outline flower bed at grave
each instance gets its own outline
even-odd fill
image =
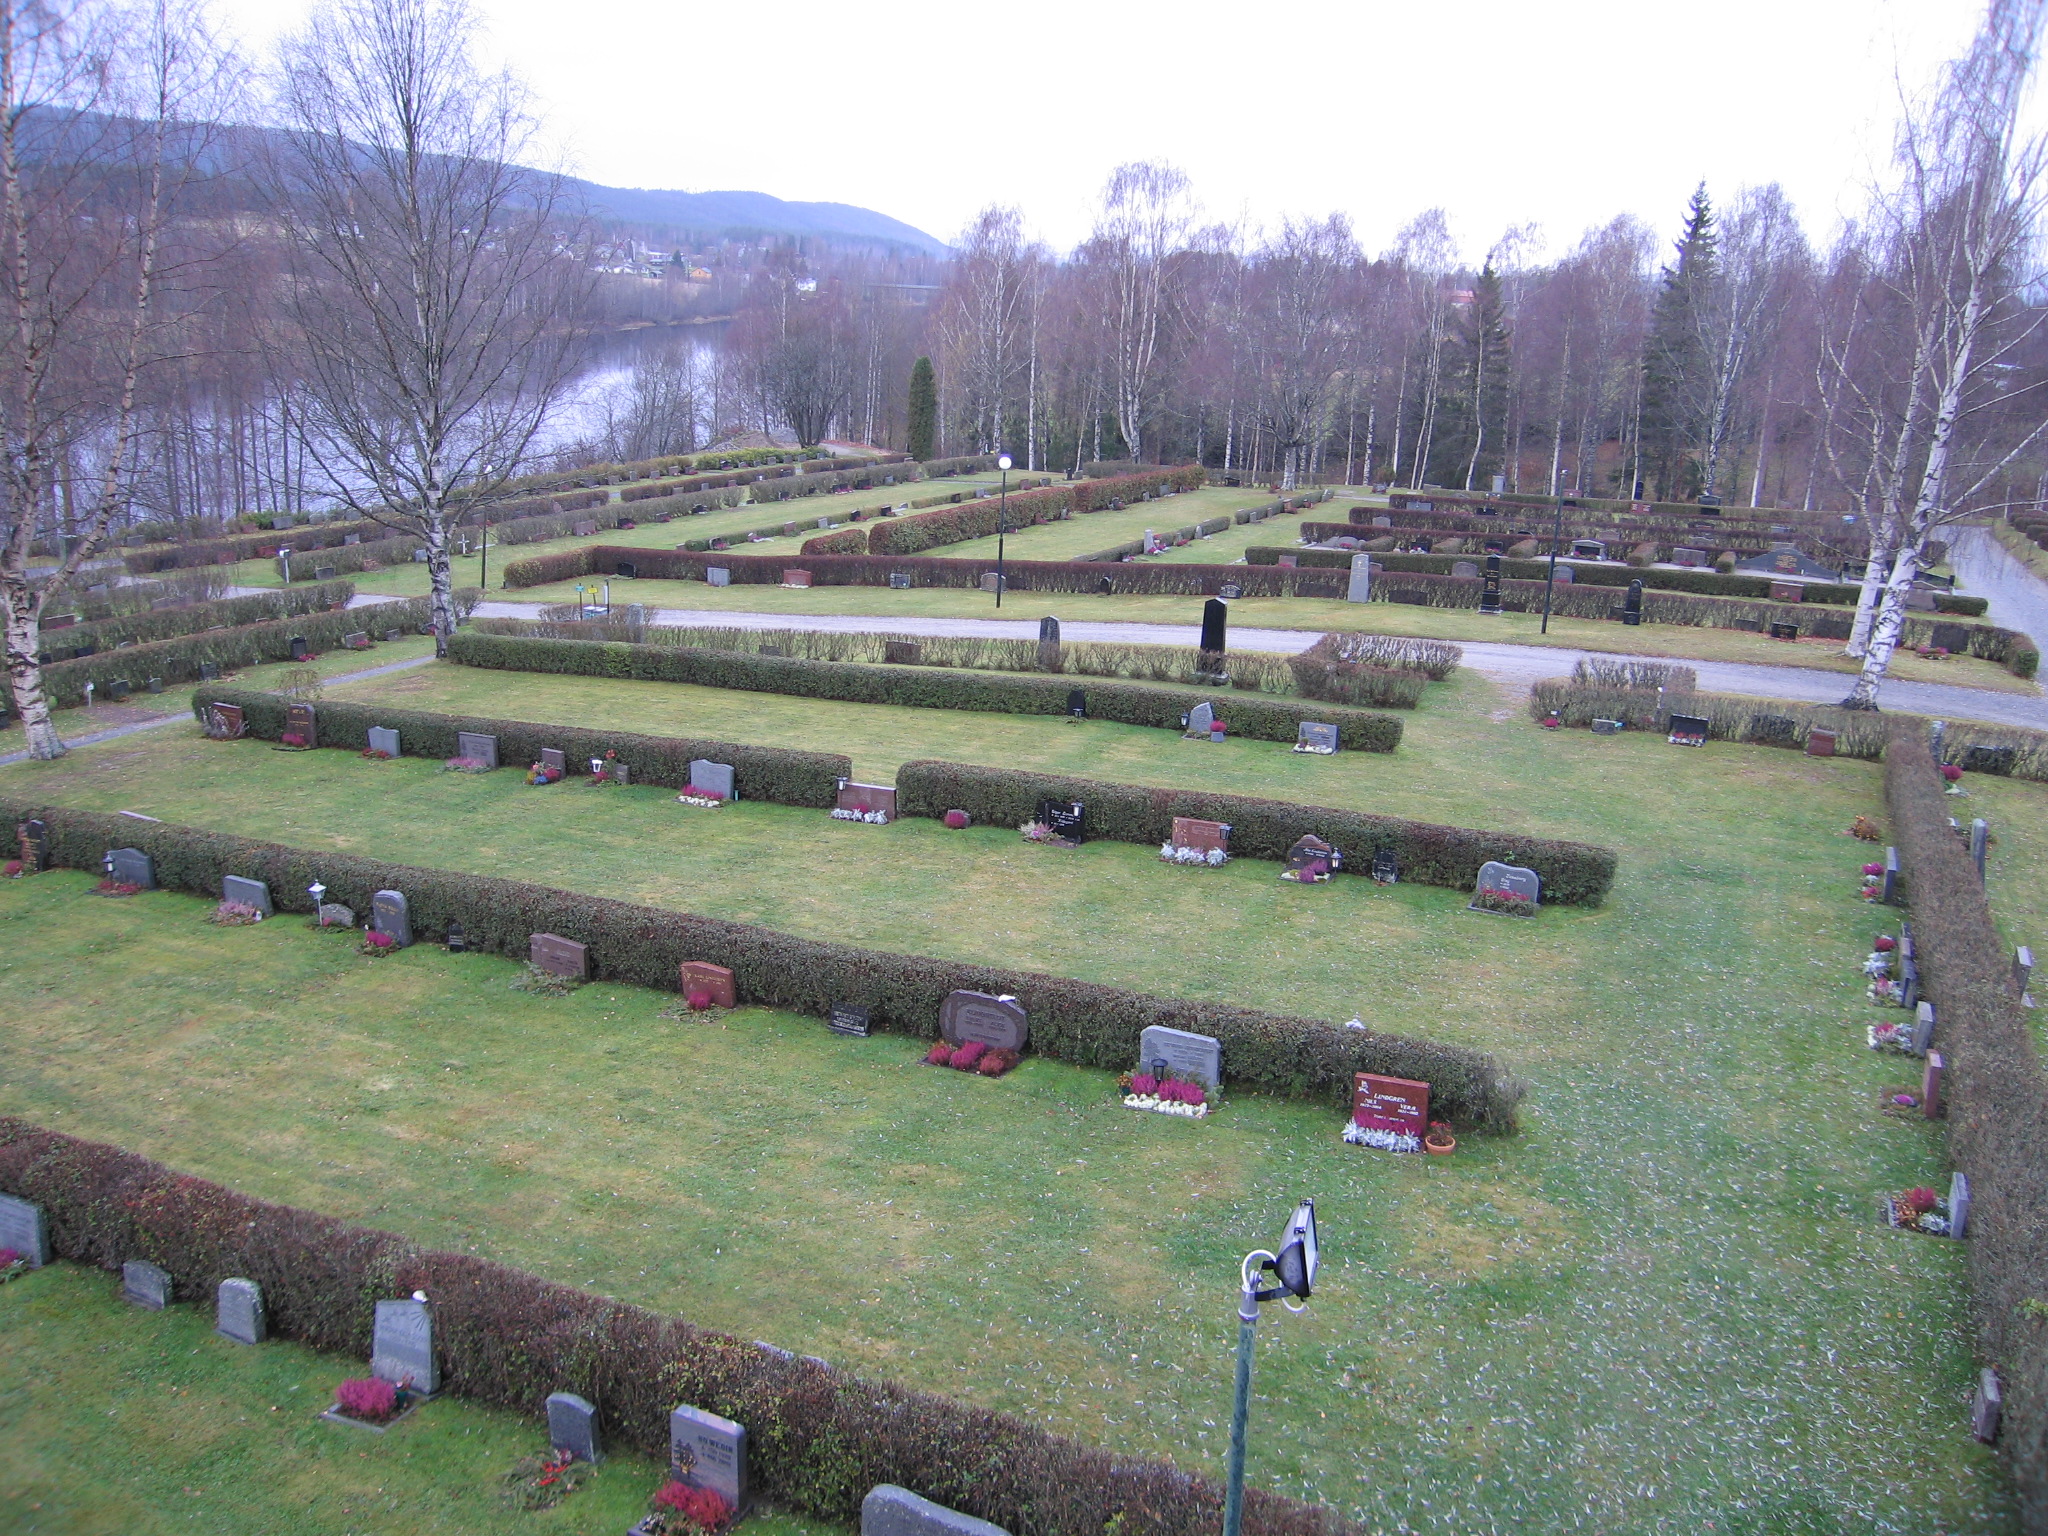
[[[720,791],[695,789],[694,788],[676,796],[677,802],[702,808],[717,808],[726,803],[726,798]]]
[[[311,744],[305,734],[293,732],[285,732],[278,737],[280,746],[288,749],[299,750],[308,748]]]
[[[1205,1118],[1214,1106],[1209,1101],[1209,1092],[1203,1084],[1166,1077],[1161,1078],[1145,1073],[1125,1074],[1119,1081],[1124,1107],[1191,1118]]]
[[[1477,910],[1521,917],[1534,917],[1539,909],[1537,903],[1507,890],[1481,887],[1477,891],[1470,906]]]
[[[397,948],[393,935],[374,930],[365,930],[362,935],[359,945],[360,952],[368,956],[377,957],[391,954]]]
[[[1413,1134],[1359,1125],[1355,1120],[1345,1124],[1341,1139],[1345,1143],[1398,1152],[1419,1152],[1422,1147],[1422,1139]]]
[[[346,1379],[335,1390],[334,1411],[343,1416],[365,1424],[378,1425],[387,1423],[409,1408],[411,1393],[377,1377]]]
[[[1870,1049],[1910,1055],[1917,1054],[1912,1048],[1914,1030],[1910,1024],[1901,1022],[1873,1023],[1866,1028],[1867,1045]]]
[[[1218,868],[1229,860],[1228,852],[1220,848],[1202,849],[1175,845],[1169,841],[1161,845],[1159,857],[1162,861],[1186,865],[1200,865]]]
[[[263,913],[253,905],[224,899],[208,916],[207,921],[220,926],[244,926],[263,921]]]
[[[505,1476],[507,1500],[519,1509],[538,1511],[554,1507],[586,1481],[594,1469],[569,1452],[551,1452],[547,1455],[522,1458]]]
[[[734,1513],[730,1504],[715,1490],[695,1487],[679,1480],[670,1480],[651,1497],[648,1514],[634,1529],[635,1536],[717,1536],[731,1525]]]
[[[536,761],[529,768],[525,781],[528,785],[546,785],[558,782],[564,777],[564,770],[551,767]]]
[[[1914,1231],[1929,1235],[1949,1236],[1949,1201],[1931,1188],[1917,1187],[1886,1198],[1885,1206],[1888,1224],[1896,1229]]]
[[[1892,1117],[1906,1119],[1922,1119],[1922,1100],[1917,1090],[1902,1085],[1885,1089],[1879,1096],[1879,1107],[1881,1112]]]
[[[880,825],[888,824],[891,818],[886,812],[879,810],[863,811],[855,808],[835,807],[828,813],[834,819]]]
[[[442,767],[443,771],[477,774],[492,771],[490,765],[482,759],[458,756],[444,760]]]
[[[100,881],[94,886],[94,893],[102,896],[113,897],[128,897],[139,893],[142,889],[140,885],[108,878]]]
[[[358,754],[365,759],[375,761],[388,761],[392,760],[392,754],[377,748],[365,748]]]
[[[0,1285],[29,1273],[30,1266],[25,1256],[15,1249],[0,1247]]]
[[[933,1045],[924,1059],[924,1064],[950,1067],[956,1070],[992,1077],[1002,1076],[1016,1066],[1020,1058],[1017,1052],[1004,1049],[990,1049],[983,1042],[971,1041],[955,1046],[941,1040]]]

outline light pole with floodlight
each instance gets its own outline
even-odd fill
[[[1002,474],[1001,489],[999,494],[998,545],[998,581],[995,596],[997,608],[1001,607],[1005,578],[1005,566],[1004,551],[1006,527],[1007,474],[1012,466],[1012,459],[1006,453],[998,457],[998,466]]]
[[[1228,1474],[1223,1536],[1240,1536],[1246,1439],[1255,1328],[1261,1301],[1281,1298],[1290,1312],[1306,1311],[1283,1298],[1308,1299],[1320,1260],[1313,1200],[1306,1200],[1291,1214],[1277,1253],[1256,1249],[1241,1262],[1240,1326],[1236,1360],[1235,1388],[1228,1457]],[[1266,1271],[1276,1274],[1279,1285],[1261,1290],[1258,1279]]]

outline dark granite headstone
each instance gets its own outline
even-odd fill
[[[1042,799],[1038,804],[1036,819],[1050,830],[1054,838],[1071,845],[1077,845],[1085,840],[1086,825],[1085,806],[1084,802],[1057,802]]]
[[[1228,609],[1225,603],[1219,599],[1211,598],[1204,602],[1200,642],[1200,650],[1207,655],[1218,656],[1226,652]]]
[[[1082,689],[1076,688],[1070,691],[1067,700],[1067,712],[1070,717],[1077,718],[1086,718],[1086,703],[1085,694]]]
[[[1639,625],[1642,621],[1644,582],[1639,578],[1630,582],[1623,606],[1622,620],[1625,625]]]
[[[274,909],[266,882],[248,878],[229,875],[223,877],[223,901],[238,903],[255,908],[264,918],[274,916]]]
[[[241,1278],[230,1278],[222,1281],[217,1290],[215,1332],[236,1342],[253,1345],[267,1340],[267,1316],[260,1287],[253,1281]]]
[[[149,1310],[162,1310],[173,1301],[173,1279],[166,1270],[149,1261],[131,1260],[123,1264],[122,1300]]]
[[[915,665],[921,663],[922,646],[920,642],[889,640],[884,642],[884,663],[895,665]]]
[[[394,890],[380,890],[372,896],[371,930],[392,936],[395,947],[402,948],[411,945],[413,940],[407,901],[403,894]]]
[[[939,1023],[941,1036],[951,1045],[979,1041],[994,1049],[1022,1050],[1028,1037],[1028,1016],[1024,1006],[1013,998],[957,989],[948,995],[941,1007]]]
[[[107,850],[103,865],[110,879],[123,884],[133,885],[143,890],[157,889],[152,859],[148,854],[133,848]]]
[[[50,868],[50,839],[47,823],[40,818],[30,818],[17,824],[18,849],[24,875],[34,875]]]
[[[292,636],[289,641],[290,657],[294,662],[303,662],[308,659],[310,653],[306,639],[302,636]]]
[[[597,1409],[589,1401],[576,1394],[557,1392],[545,1399],[550,1445],[556,1453],[566,1453],[581,1461],[594,1464],[603,1460],[602,1444],[597,1424]]]
[[[1355,1074],[1352,1120],[1362,1128],[1423,1137],[1429,1125],[1430,1084],[1423,1082],[1364,1072]]]
[[[10,1248],[21,1254],[31,1268],[39,1268],[51,1262],[51,1252],[45,1219],[40,1206],[14,1196],[0,1195],[0,1247]]]
[[[1371,878],[1375,883],[1388,885],[1398,883],[1399,869],[1397,852],[1390,848],[1375,850],[1370,867]]]
[[[1771,638],[1795,642],[1799,637],[1799,628],[1797,623],[1788,621],[1771,621],[1768,626],[1768,633]]]
[[[832,1003],[828,1013],[828,1027],[833,1033],[864,1038],[870,1034],[870,1011],[867,1007],[841,1003]]]
[[[540,750],[540,760],[543,767],[559,774],[566,773],[566,753],[561,749],[545,748]]]
[[[411,1300],[381,1300],[375,1306],[373,1349],[370,1365],[372,1375],[429,1397],[438,1391],[439,1381],[430,1308],[424,1303]]]
[[[284,733],[299,736],[309,748],[317,743],[317,716],[313,706],[305,703],[292,703],[287,706]]]
[[[1668,739],[1671,744],[1702,746],[1706,743],[1712,722],[1706,718],[1677,713],[1669,715]]]
[[[1487,555],[1479,612],[1483,614],[1499,614],[1502,610],[1501,599],[1502,557],[1497,552]]]
[[[1973,1394],[1971,1413],[1971,1432],[1974,1438],[1985,1444],[1996,1443],[2002,1425],[2002,1385],[1997,1371],[1991,1366],[1981,1368],[1977,1386]],[[869,1536],[865,1518],[866,1504],[863,1505],[863,1536]]]

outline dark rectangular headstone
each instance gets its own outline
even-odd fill
[[[561,749],[545,748],[540,750],[540,760],[543,767],[559,774],[566,773],[566,753]]]
[[[1971,1415],[1971,1432],[1974,1438],[1985,1444],[1996,1443],[2002,1423],[2002,1385],[1996,1369],[1987,1365],[1981,1369],[1977,1386],[1973,1395]],[[863,1536],[869,1536],[865,1520],[865,1504],[863,1505]]]
[[[157,889],[152,859],[148,854],[133,848],[108,850],[103,863],[109,878],[119,883],[133,885],[143,890]]]
[[[594,1464],[603,1460],[601,1439],[597,1425],[597,1409],[589,1401],[576,1394],[557,1392],[545,1399],[550,1446],[555,1452],[568,1454],[580,1461]]]
[[[828,1019],[828,1029],[837,1034],[866,1038],[870,1032],[870,1010],[866,1007],[834,1002],[829,1008]]]
[[[498,738],[492,734],[467,732],[458,732],[457,744],[459,756],[484,763],[492,769],[498,768]]]
[[[1221,599],[1211,598],[1204,602],[1200,646],[1200,650],[1207,655],[1223,655],[1226,650],[1228,615],[1227,605]]]
[[[1668,739],[1672,744],[1691,745],[1704,745],[1711,729],[1711,721],[1705,717],[1673,713],[1669,718]]]
[[[371,930],[390,935],[396,948],[411,946],[413,939],[407,900],[403,894],[395,890],[381,890],[373,894]]]
[[[1380,848],[1374,852],[1370,866],[1370,878],[1377,884],[1389,885],[1398,883],[1399,875],[1398,855],[1393,848]]]
[[[1073,843],[1079,843],[1085,839],[1085,806],[1083,802],[1057,802],[1042,799],[1038,805],[1036,819],[1050,830],[1055,837]]]
[[[1896,847],[1888,847],[1885,854],[1881,898],[1882,905],[1898,905],[1898,883],[1900,872],[1900,864]]]
[[[18,849],[24,876],[40,873],[50,868],[50,842],[47,824],[42,818],[31,818],[17,824]]]
[[[886,664],[903,665],[913,665],[920,664],[922,647],[920,642],[888,640],[884,644],[884,659]]]
[[[1352,1118],[1354,1123],[1368,1130],[1379,1130],[1421,1138],[1429,1126],[1430,1085],[1424,1082],[1365,1072],[1355,1074]]]
[[[265,918],[274,916],[274,909],[267,884],[263,881],[231,875],[223,876],[222,901],[239,903],[254,908]]]
[[[1768,632],[1771,638],[1782,640],[1797,641],[1800,632],[1797,623],[1786,621],[1771,621],[1768,627]]]
[[[1067,700],[1067,712],[1070,717],[1077,718],[1086,718],[1086,702],[1084,690],[1076,688],[1070,690]]]

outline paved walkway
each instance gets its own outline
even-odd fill
[[[1998,541],[1988,529],[1973,527],[1955,528],[1949,558],[1962,590],[1990,600],[1987,616],[1994,623],[2028,634],[2043,651],[2048,654],[2048,583]]]
[[[651,623],[667,626],[818,630],[946,636],[1036,639],[1038,619],[1012,620],[781,614],[732,611],[657,609],[650,614]],[[1998,693],[1962,685],[1911,682],[1893,679],[1882,685],[1881,700],[1891,710],[2048,730],[2048,698]],[[1850,674],[1800,667],[1669,658],[1693,667],[1704,690],[1814,703],[1839,703],[1853,682]],[[1609,653],[1489,642],[1459,642],[1468,668],[1520,690],[1538,678],[1566,675],[1581,657]],[[1194,646],[1199,643],[1199,625],[1063,621],[1060,634],[1067,640]],[[1229,637],[1234,648],[1291,654],[1305,649],[1319,638],[1318,632],[1233,626]],[[540,618],[540,604],[493,601],[478,606],[480,617]]]
[[[189,710],[164,715],[95,732],[63,742],[66,748],[82,747],[129,736],[193,718]],[[422,665],[435,659],[431,656],[424,656],[325,678],[322,685],[336,685],[354,682]],[[0,756],[0,766],[26,760],[29,755],[26,751],[16,751]]]

